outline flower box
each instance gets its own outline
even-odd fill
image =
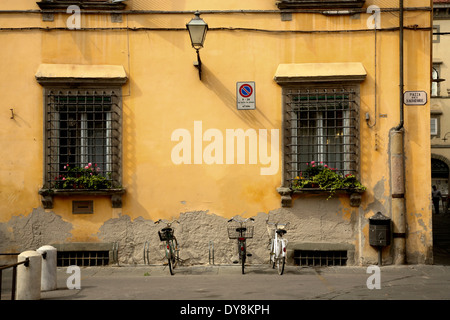
[[[292,201],[292,194],[302,194],[306,193],[313,194],[328,194],[327,200],[331,198],[335,193],[344,194],[342,193],[350,194],[351,204],[353,206],[360,206],[361,194],[367,189],[358,180],[355,175],[351,174],[342,175],[337,169],[331,168],[322,162],[318,163],[312,161],[307,164],[307,169],[290,182],[290,186],[288,187],[279,188],[278,191],[282,197],[282,206],[290,206]]]

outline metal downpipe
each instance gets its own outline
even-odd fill
[[[404,93],[404,70],[403,35],[404,31],[403,26],[403,0],[400,0],[399,27],[399,72],[400,76],[399,91],[400,121],[397,127],[393,128],[390,133],[390,158],[391,180],[391,201],[393,232],[393,246],[394,264],[406,264],[406,237],[405,194],[404,153],[404,103],[403,99]]]

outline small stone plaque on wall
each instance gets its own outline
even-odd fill
[[[93,201],[91,200],[85,201],[87,200],[83,201],[72,201],[72,213],[75,214],[93,214]]]

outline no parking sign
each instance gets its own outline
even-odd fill
[[[251,81],[246,81],[248,82],[237,82],[236,88],[237,90],[236,97],[237,95],[237,109],[240,110],[251,110],[256,108],[255,103],[255,82]]]

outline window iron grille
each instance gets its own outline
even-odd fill
[[[321,162],[331,168],[335,168],[343,174],[357,174],[359,135],[359,114],[356,89],[350,88],[326,88],[304,89],[290,88],[284,90],[285,108],[285,139],[285,163],[287,179],[289,183],[304,172],[311,161]]]
[[[347,255],[347,251],[339,250],[324,251],[314,250],[294,250],[294,264],[300,266],[326,267],[327,266],[346,266],[348,258]]]
[[[46,133],[46,171],[45,182],[47,187],[52,188],[63,179],[69,168],[84,168],[90,163],[95,173],[103,176],[113,185],[120,185],[120,167],[121,113],[118,94],[113,90],[47,90],[46,97],[46,123],[45,127]]]
[[[64,267],[68,266],[75,265],[82,267],[87,266],[108,266],[110,261],[109,256],[109,251],[62,251],[57,253],[57,267]]]

